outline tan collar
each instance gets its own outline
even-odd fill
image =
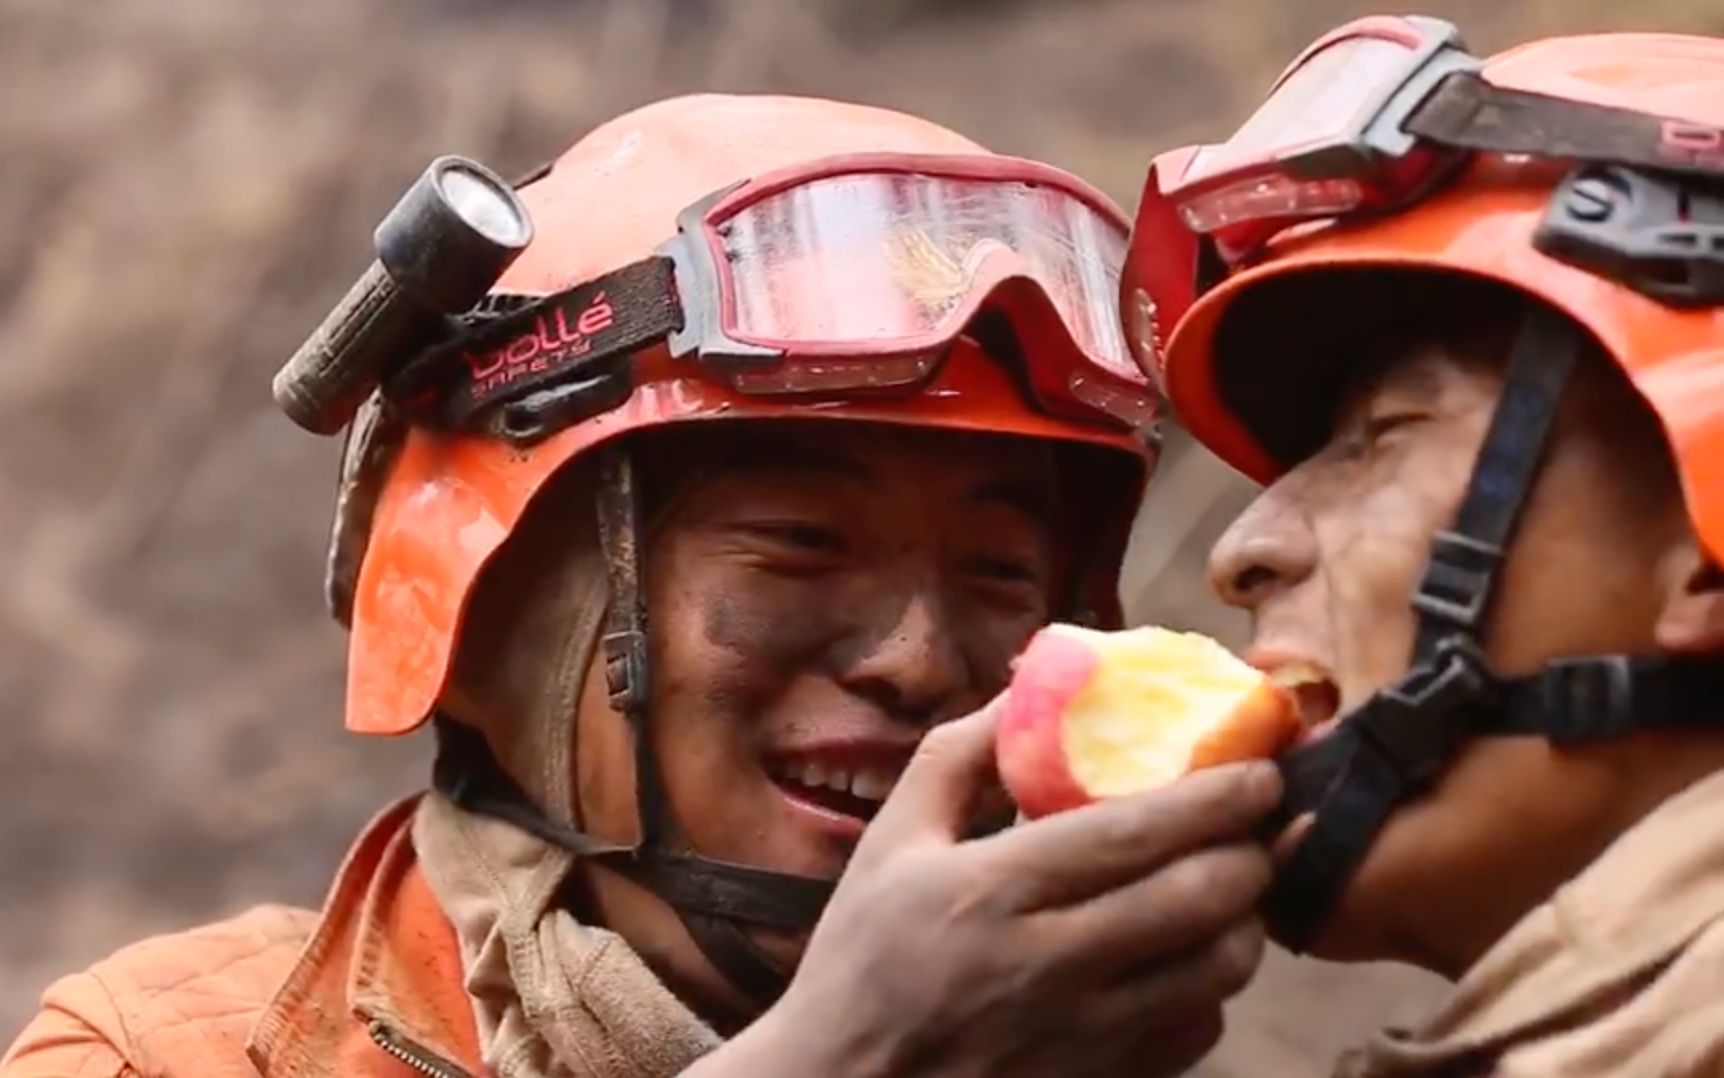
[[[376,1060],[380,1038],[476,1074],[482,1073],[471,1005],[464,989],[459,948],[454,933],[418,869],[411,841],[410,823],[420,798],[415,795],[387,808],[370,823],[350,851],[325,904],[321,920],[293,970],[254,1029],[247,1051],[260,1073],[269,1078],[306,1078],[374,1072],[365,1062]]]
[[[595,926],[579,924],[555,897],[569,870],[572,855],[502,821],[470,814],[433,792],[419,804],[411,832],[425,880],[454,929],[477,1027],[481,1056],[500,1077],[527,1078],[578,1075],[588,1078],[667,1078],[681,1073],[721,1042],[716,1033],[683,1003],[620,936]]]
[[[1364,1073],[1420,1072],[1447,1062],[1490,1056],[1521,1039],[1583,1021],[1629,994],[1724,914],[1724,771],[1705,778],[1663,804],[1623,835],[1553,898],[1527,915],[1463,977],[1443,1008],[1417,1033],[1389,1033],[1364,1050]]]

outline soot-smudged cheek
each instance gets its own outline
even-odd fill
[[[818,672],[839,679],[895,643],[894,635],[903,635],[906,646],[943,650],[961,665],[967,689],[990,696],[1004,687],[1010,675],[1010,664],[1045,618],[1042,610],[1005,610],[963,590],[927,582],[894,586],[875,580],[831,580],[813,586],[806,582],[752,582],[752,586],[716,587],[698,597],[700,627],[705,645],[719,652],[708,659],[711,693],[730,698],[733,704],[762,704],[797,676]]]
[[[886,646],[895,633],[903,633],[926,638],[941,632],[939,611],[927,609],[938,604],[926,604],[917,617],[925,619],[921,625],[911,624],[911,604],[918,597],[915,589],[875,585],[841,598],[842,608],[833,610],[834,622],[831,643],[824,659],[829,669],[838,674],[853,669]]]
[[[1348,475],[1337,475],[1331,488],[1316,490],[1311,514],[1320,552],[1324,629],[1333,650],[1331,658],[1348,699],[1356,702],[1406,673],[1417,623],[1410,600],[1427,563],[1433,538],[1452,519],[1467,486],[1473,446],[1463,436],[1434,421],[1421,426],[1407,444]]]
[[[871,657],[901,645],[917,648],[929,660],[950,663],[960,679],[952,689],[977,698],[976,704],[1002,690],[1009,679],[1011,662],[1045,621],[1045,609],[1005,609],[999,604],[979,597],[964,587],[953,585],[929,591],[882,591],[854,604],[850,624],[827,659],[836,673],[859,668]]]
[[[705,641],[735,657],[739,671],[754,670],[758,676],[775,675],[772,680],[784,680],[819,663],[846,632],[839,597],[818,595],[814,589],[758,588],[754,589],[717,589],[701,597],[700,618]]]
[[[1010,678],[1012,664],[1038,629],[1048,622],[1046,611],[1036,612],[1003,611],[987,603],[954,604],[949,629],[951,637],[963,655],[974,682],[973,688],[985,697],[992,697],[1005,688]]]

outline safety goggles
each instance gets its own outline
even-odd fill
[[[1481,61],[1468,52],[1454,26],[1440,20],[1415,16],[1358,19],[1318,39],[1282,73],[1257,111],[1224,143],[1171,150],[1152,161],[1125,270],[1125,316],[1133,351],[1153,374],[1159,368],[1163,334],[1204,291],[1291,229],[1396,211],[1430,194],[1478,152],[1621,166],[1662,176],[1716,178],[1724,163],[1724,131],[1705,125],[1499,87],[1480,77]],[[1678,219],[1601,222],[1563,200],[1571,187],[1560,192],[1535,241],[1545,253],[1600,271],[1655,294],[1668,288],[1666,259],[1706,252],[1708,245],[1669,231]]]
[[[393,398],[430,408],[458,426],[501,414],[500,434],[535,437],[621,403],[640,376],[633,357],[662,340],[681,375],[693,373],[745,394],[781,397],[911,392],[931,379],[950,345],[984,308],[1005,312],[1023,346],[1025,380],[1037,404],[1052,413],[1143,428],[1156,414],[1155,396],[1127,346],[1117,315],[1120,277],[1128,239],[1128,220],[1105,196],[1059,169],[1011,158],[874,155],[836,158],[753,179],[703,199],[679,214],[676,233],[651,257],[552,296],[492,298],[490,313],[466,333],[427,351],[385,387]]]

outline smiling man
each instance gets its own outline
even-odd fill
[[[1224,768],[1163,791],[1000,831],[990,701],[1028,635],[1054,617],[1117,626],[1120,556],[1151,463],[1155,402],[1117,327],[1117,288],[1128,228],[1117,208],[1081,181],[1042,164],[995,155],[939,125],[880,109],[807,99],[709,96],[659,102],[599,127],[521,189],[537,236],[452,338],[397,364],[349,435],[330,596],[351,631],[347,727],[371,735],[437,730],[435,790],[385,810],[349,853],[322,913],[274,908],[130,948],[50,988],[41,1013],[0,1065],[3,1076],[665,1076],[1178,1074],[1220,1036],[1222,1004],[1253,972],[1263,940],[1252,911],[1269,877],[1268,854],[1249,837],[1280,794],[1273,766]]]
[[[1159,157],[1142,208],[1126,296],[1138,346],[1198,439],[1267,486],[1212,551],[1214,590],[1253,617],[1252,661],[1298,684],[1310,728],[1283,763],[1290,785],[1268,913],[1281,940],[1334,959],[1404,959],[1458,980],[1452,999],[1422,1027],[1384,1036],[1342,1064],[1344,1075],[1695,1075],[1724,1073],[1724,625],[1724,158],[1724,40],[1668,35],[1612,35],[1537,42],[1480,64],[1442,22],[1364,19],[1321,39],[1282,76],[1265,107],[1229,144]]]

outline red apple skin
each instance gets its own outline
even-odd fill
[[[1037,633],[1015,663],[1013,677],[1003,703],[1003,715],[996,736],[996,760],[1001,779],[1026,818],[1037,818],[1090,803],[1094,799],[1074,778],[1068,766],[1063,743],[1064,708],[1089,682],[1102,661],[1096,651],[1068,635],[1046,629]]]

